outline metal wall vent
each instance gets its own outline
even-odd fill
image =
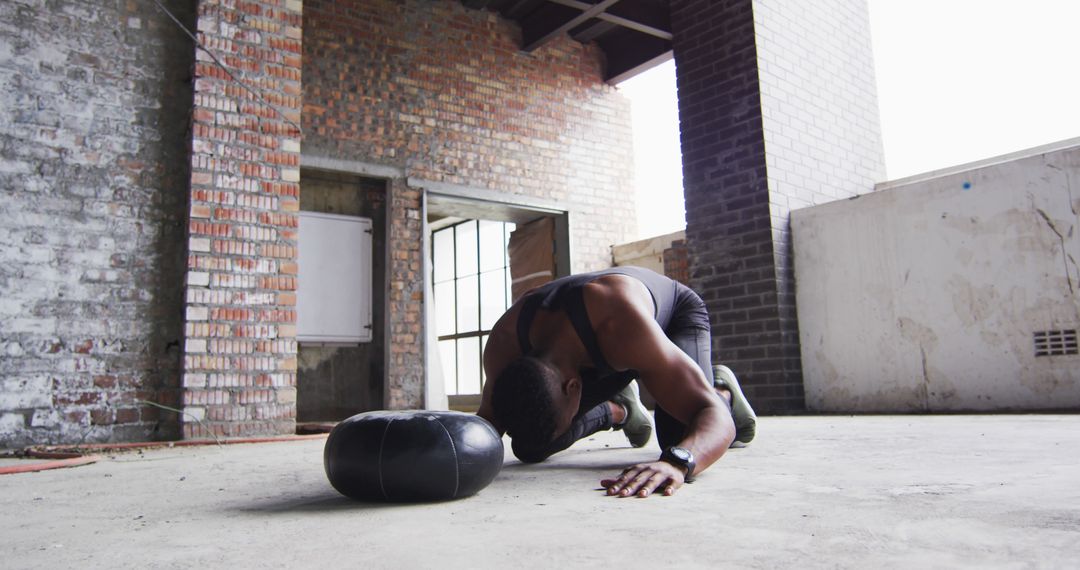
[[[1078,350],[1077,331],[1075,328],[1070,330],[1059,330],[1039,331],[1034,333],[1034,340],[1035,356],[1050,356],[1075,355],[1080,354],[1080,350]]]

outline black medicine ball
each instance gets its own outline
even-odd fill
[[[358,414],[340,423],[331,432],[324,447],[324,467],[331,484],[342,494],[358,500],[404,502],[451,500],[473,495],[489,484],[501,470],[504,454],[502,440],[490,424],[479,416],[453,411],[378,411]]]

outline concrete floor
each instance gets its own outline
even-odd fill
[[[1080,416],[1027,415],[1019,416],[763,417],[757,442],[744,449],[736,449],[674,497],[612,499],[599,492],[598,481],[629,464],[657,456],[655,440],[646,449],[629,449],[620,433],[603,433],[540,465],[523,465],[510,458],[498,478],[477,496],[453,502],[413,505],[362,504],[342,497],[329,486],[321,465],[322,440],[216,447],[176,448],[117,455],[99,463],[77,468],[0,477],[0,526],[3,568],[647,568],[651,567],[850,568],[1076,568],[1080,560]]]

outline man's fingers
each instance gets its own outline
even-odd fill
[[[663,487],[663,492],[665,496],[672,496],[681,488],[684,483],[673,479],[668,479]]]
[[[636,493],[638,497],[645,498],[657,490],[668,479],[664,474],[657,472],[653,472],[648,478],[644,480],[642,484],[638,489]]]
[[[615,486],[622,486],[618,479],[604,479],[600,481],[602,488],[609,489]]]
[[[604,487],[608,489],[609,494],[614,495],[626,490],[640,472],[639,465],[625,468],[618,478],[613,480],[609,479],[601,482]]]
[[[601,483],[608,491],[608,495],[613,495],[618,494],[625,489],[637,474],[637,465],[624,469],[618,478],[612,479],[602,480]]]
[[[634,472],[634,474],[616,487],[609,488],[609,494],[617,494],[622,497],[635,496],[643,498],[651,494],[668,479],[663,473],[655,471],[651,469],[641,469]]]
[[[617,478],[601,480],[601,484],[606,490],[608,495],[623,497],[635,496],[643,498],[655,493],[661,493],[666,496],[671,496],[682,486],[681,478],[677,477],[677,472],[672,476],[673,469],[668,463],[655,462],[648,464],[638,464],[625,469]]]
[[[623,496],[628,496],[632,494],[638,494],[646,490],[648,481],[650,477],[648,473],[643,471],[638,473],[634,478],[630,480],[620,493]]]

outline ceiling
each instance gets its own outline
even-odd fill
[[[522,51],[533,52],[565,33],[575,40],[584,43],[595,42],[606,56],[605,81],[614,84],[633,76],[669,59],[671,55],[671,34],[668,0],[460,0],[466,7],[493,11],[517,23],[522,31]]]

